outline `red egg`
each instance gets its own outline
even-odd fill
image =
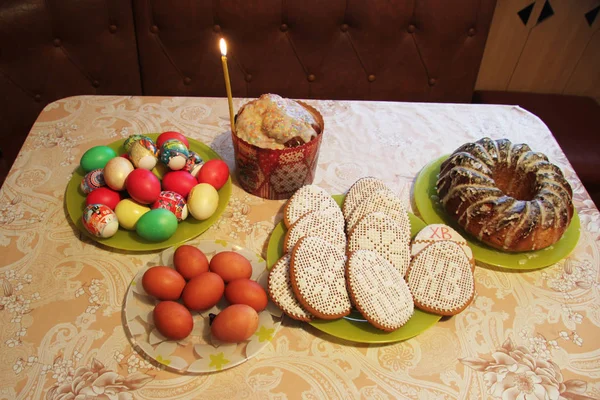
[[[164,142],[171,139],[176,139],[184,143],[187,148],[189,149],[189,143],[186,137],[182,134],[178,132],[174,131],[167,131],[159,135],[156,141],[157,148],[161,148]]]
[[[196,176],[198,183],[207,183],[214,187],[215,189],[219,190],[227,181],[229,177],[229,169],[226,163],[219,159],[213,159],[206,162],[199,171]]]
[[[172,171],[165,174],[162,181],[162,186],[164,191],[172,191],[177,193],[186,198],[193,187],[198,184],[197,180],[189,172],[185,171]]]
[[[121,195],[117,192],[106,187],[100,187],[87,195],[86,200],[86,205],[95,204],[102,204],[107,206],[114,211],[117,205],[121,199]]]
[[[158,178],[150,171],[139,168],[131,172],[126,179],[126,189],[130,196],[136,201],[142,204],[150,204],[155,202],[159,197],[161,190],[161,184]]]

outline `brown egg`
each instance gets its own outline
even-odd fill
[[[172,340],[179,340],[183,339],[189,335],[193,328],[193,319],[189,310],[179,303],[172,301],[162,301],[155,306],[153,313],[154,324],[159,332],[164,336]]]
[[[241,342],[250,338],[257,330],[259,323],[259,317],[256,311],[250,306],[243,304],[235,304],[229,306],[222,311],[212,320],[211,327],[211,334],[217,339],[224,342],[233,343]]]
[[[207,257],[201,250],[194,246],[188,245],[181,245],[175,250],[173,258],[174,265],[177,271],[187,280],[189,280],[198,275],[209,270],[209,265]]]
[[[184,278],[174,269],[166,266],[156,266],[147,270],[142,277],[142,285],[145,291],[150,295],[155,297],[160,300],[178,300],[186,283]]]
[[[189,309],[195,311],[207,310],[217,304],[222,297],[224,292],[224,283],[221,277],[215,273],[211,272],[205,272],[193,278],[188,282],[183,290],[182,297],[183,304]]]
[[[211,260],[208,268],[213,272],[217,273],[226,283],[237,279],[250,279],[252,275],[252,265],[244,256],[234,251],[224,251],[216,254]]]
[[[245,304],[250,306],[258,312],[262,311],[266,308],[268,300],[266,292],[260,284],[250,279],[239,279],[229,282],[225,289],[225,296],[228,301],[233,304]]]

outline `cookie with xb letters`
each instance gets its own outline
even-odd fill
[[[450,241],[459,245],[460,249],[468,259],[473,269],[475,268],[475,261],[473,253],[466,240],[455,230],[449,226],[444,224],[431,224],[422,229],[414,238],[411,245],[411,256],[413,257],[434,242],[443,241]]]

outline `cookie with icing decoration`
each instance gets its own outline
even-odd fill
[[[327,191],[316,185],[306,185],[297,190],[291,197],[286,204],[283,211],[284,223],[288,228],[305,214],[312,211],[319,211],[330,214],[332,219],[338,220],[343,223],[343,216],[341,210],[336,202]]]
[[[342,220],[331,217],[331,213],[319,211],[310,211],[302,216],[295,222],[291,225],[285,234],[284,239],[284,253],[289,253],[300,239],[305,236],[315,236],[323,238],[333,245],[341,252],[345,252],[346,248],[346,235],[344,231],[344,224]]]
[[[286,254],[275,263],[269,272],[267,289],[270,299],[287,315],[293,319],[308,322],[315,317],[301,305],[296,298],[292,289],[289,271],[291,255]]]
[[[303,237],[294,247],[291,253],[290,276],[293,293],[303,307],[317,318],[326,319],[337,319],[350,314],[352,306],[346,287],[345,270],[346,257],[332,245],[320,237]]]
[[[403,226],[382,212],[373,212],[362,217],[354,226],[348,235],[348,241],[347,252],[351,253],[358,250],[371,250],[376,252],[393,265],[400,272],[402,277],[404,277],[408,268],[411,259],[410,240],[410,225],[406,224]]]
[[[427,246],[432,243],[439,241],[451,241],[459,245],[461,249],[469,260],[473,269],[475,266],[475,261],[473,253],[465,238],[461,236],[458,232],[449,226],[444,224],[431,224],[422,229],[414,238],[411,245],[411,255],[414,256],[423,250]]]
[[[413,299],[409,288],[399,270],[377,253],[369,250],[357,250],[349,255],[346,267],[346,282],[352,300],[358,310],[368,322],[377,328],[388,332],[396,330],[406,324],[413,314],[414,310]]]
[[[355,209],[346,221],[346,228],[347,232],[351,231],[354,226],[361,218],[370,213],[375,212],[383,212],[403,227],[408,226],[410,231],[410,221],[408,216],[408,212],[406,207],[400,198],[388,189],[379,190],[363,200]]]
[[[364,177],[357,180],[350,188],[344,199],[342,207],[342,211],[345,219],[348,220],[355,209],[365,199],[369,197],[379,190],[390,190],[383,181],[374,177]]]
[[[451,241],[435,241],[426,247],[412,258],[406,277],[407,282],[414,299],[415,306],[423,310],[437,314],[447,316],[458,314],[468,306],[474,297],[475,289],[474,277],[470,262],[458,244]]]

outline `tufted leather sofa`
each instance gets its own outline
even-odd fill
[[[228,40],[230,72],[234,97],[254,97],[271,92],[294,98],[393,100],[404,101],[470,102],[494,9],[496,0],[462,0],[457,3],[443,0],[200,0],[196,1],[104,0],[3,0],[0,5],[0,144],[5,171],[11,164],[36,117],[46,104],[68,96],[86,94],[224,96],[218,39],[223,36]]]

